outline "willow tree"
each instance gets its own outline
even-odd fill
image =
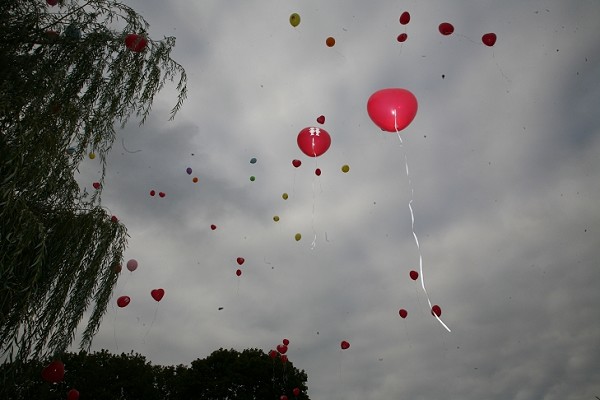
[[[117,280],[116,266],[121,264],[127,238],[126,228],[108,213],[100,201],[101,186],[91,194],[81,189],[76,180],[78,165],[93,152],[102,163],[102,184],[106,168],[106,157],[115,139],[115,129],[122,128],[131,116],[142,124],[150,112],[154,96],[170,81],[176,86],[179,95],[171,112],[172,119],[186,97],[186,76],[182,66],[173,60],[170,54],[175,44],[173,36],[154,41],[148,37],[148,22],[131,8],[115,0],[0,0],[0,359],[15,361],[52,356],[63,352],[74,340],[75,333],[86,312],[90,314],[80,346],[88,349],[98,328]]]

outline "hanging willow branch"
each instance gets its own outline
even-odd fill
[[[100,158],[104,177],[107,155],[115,139],[115,124],[124,126],[131,116],[137,116],[142,124],[149,114],[154,97],[168,81],[177,80],[178,99],[171,112],[172,119],[186,98],[186,75],[181,65],[170,58],[175,39],[170,37],[155,41],[148,38],[148,23],[132,9],[114,0],[63,0],[55,7],[47,7],[45,0],[0,0],[0,358],[18,360],[62,353],[73,341],[75,332],[86,311],[92,312],[82,338],[81,348],[88,348],[104,314],[118,275],[113,266],[121,263],[127,239],[126,227],[112,219],[100,205],[99,190],[92,197],[81,191],[75,179],[78,166],[88,153],[95,152]],[[130,32],[147,38],[148,46],[141,52],[130,51],[123,41]]]

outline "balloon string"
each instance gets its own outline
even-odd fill
[[[414,228],[415,222],[414,212],[412,206],[414,198],[414,190],[409,172],[408,161],[406,153],[404,153],[405,167],[411,194],[411,197],[408,204],[411,216],[411,226],[413,237],[414,237],[419,256],[419,269],[421,285],[426,297],[430,310],[433,308],[432,304],[427,291],[425,285],[423,270],[423,259],[421,250],[417,235]],[[436,313],[433,313],[434,316],[442,325],[448,332],[451,332],[447,325],[442,321]],[[403,142],[400,134],[397,127],[396,117],[395,119],[395,125],[397,134],[400,141],[401,146],[403,146]],[[395,117],[397,115],[394,113]]]
[[[316,174],[314,177],[313,175],[312,186],[313,201],[312,208],[312,213],[311,222],[314,238],[313,236],[313,240],[311,244],[311,251],[312,249],[313,251],[316,246],[317,234],[315,229],[314,220],[315,216],[316,200],[316,192],[315,188]],[[317,168],[317,160],[315,155],[315,168]]]
[[[157,304],[151,323],[148,328],[144,336],[143,341],[142,343],[145,344],[145,341],[147,336],[155,321],[157,314],[159,304]]]

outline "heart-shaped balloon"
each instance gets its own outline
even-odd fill
[[[144,37],[140,35],[131,33],[125,37],[125,44],[128,49],[134,52],[140,52],[144,50],[148,44],[148,40]]]
[[[323,129],[315,127],[306,127],[299,132],[297,139],[297,144],[303,153],[311,157],[318,157],[327,151],[331,144],[331,138],[327,131]]]
[[[317,122],[320,124],[324,124],[325,122],[325,117],[324,115],[320,115],[317,119]]]
[[[301,161],[297,159],[293,159],[295,160],[292,160],[292,165],[297,168],[301,166]]]
[[[482,42],[487,46],[492,47],[495,43],[497,39],[497,37],[495,33],[487,33],[482,36]]]
[[[42,378],[46,381],[51,383],[55,383],[62,382],[64,378],[64,365],[60,360],[55,360],[46,366],[42,371]]]
[[[277,351],[281,354],[285,354],[287,352],[288,348],[286,345],[281,344],[277,346]]]
[[[240,265],[244,264],[245,260],[243,257],[238,257],[237,260],[236,260],[239,265]]]
[[[402,130],[408,126],[413,120],[416,115],[418,106],[417,99],[410,91],[400,88],[386,88],[378,91],[372,94],[368,100],[367,105],[367,110],[370,117],[375,124],[383,130],[389,132],[397,132]]]
[[[154,289],[151,291],[151,295],[154,300],[158,302],[160,302],[162,298],[163,298],[165,293],[164,289],[160,288],[156,289]]]
[[[349,342],[345,340],[343,340],[340,345],[341,349],[345,350],[349,348],[350,346]]]

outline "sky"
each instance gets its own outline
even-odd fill
[[[118,135],[109,158],[101,202],[128,227],[129,238],[124,260],[137,259],[138,270],[123,272],[92,349],[140,353],[155,365],[187,364],[220,348],[272,350],[287,337],[289,359],[307,374],[310,399],[515,399],[573,400],[600,397],[600,147],[600,34],[598,30],[600,3],[594,0],[418,1],[244,1],[126,0],[149,21],[151,37],[177,36],[173,57],[184,66],[189,77],[188,98],[174,120],[169,122],[169,111],[176,103],[175,84],[168,85],[155,100],[152,115],[141,128],[133,119]],[[383,88],[406,88],[416,96],[419,107],[414,121],[398,134],[381,131],[369,117],[366,107],[370,95]],[[301,129],[313,126],[328,131],[332,147],[318,158],[304,156],[295,140]],[[99,178],[99,159],[84,161],[79,179],[85,188]],[[428,299],[441,307],[444,326],[430,314]],[[482,34],[494,32],[498,38],[493,48],[481,44]],[[437,29],[441,22],[452,22],[455,32],[445,37]],[[116,307],[116,297],[130,295],[131,303],[125,308]],[[164,288],[164,299],[155,303],[149,291]],[[288,17],[295,12],[302,16],[300,25],[292,28]],[[408,271],[418,270],[421,258],[423,275],[414,282]],[[398,16],[410,11],[411,22],[401,26]],[[330,35],[337,40],[334,47],[324,45]],[[403,44],[395,39],[403,32],[409,36]],[[399,308],[407,309],[407,319],[399,317]],[[351,344],[345,351],[339,347],[343,339]],[[292,159],[302,160],[299,168],[292,167]],[[150,189],[167,195],[150,197]]]

